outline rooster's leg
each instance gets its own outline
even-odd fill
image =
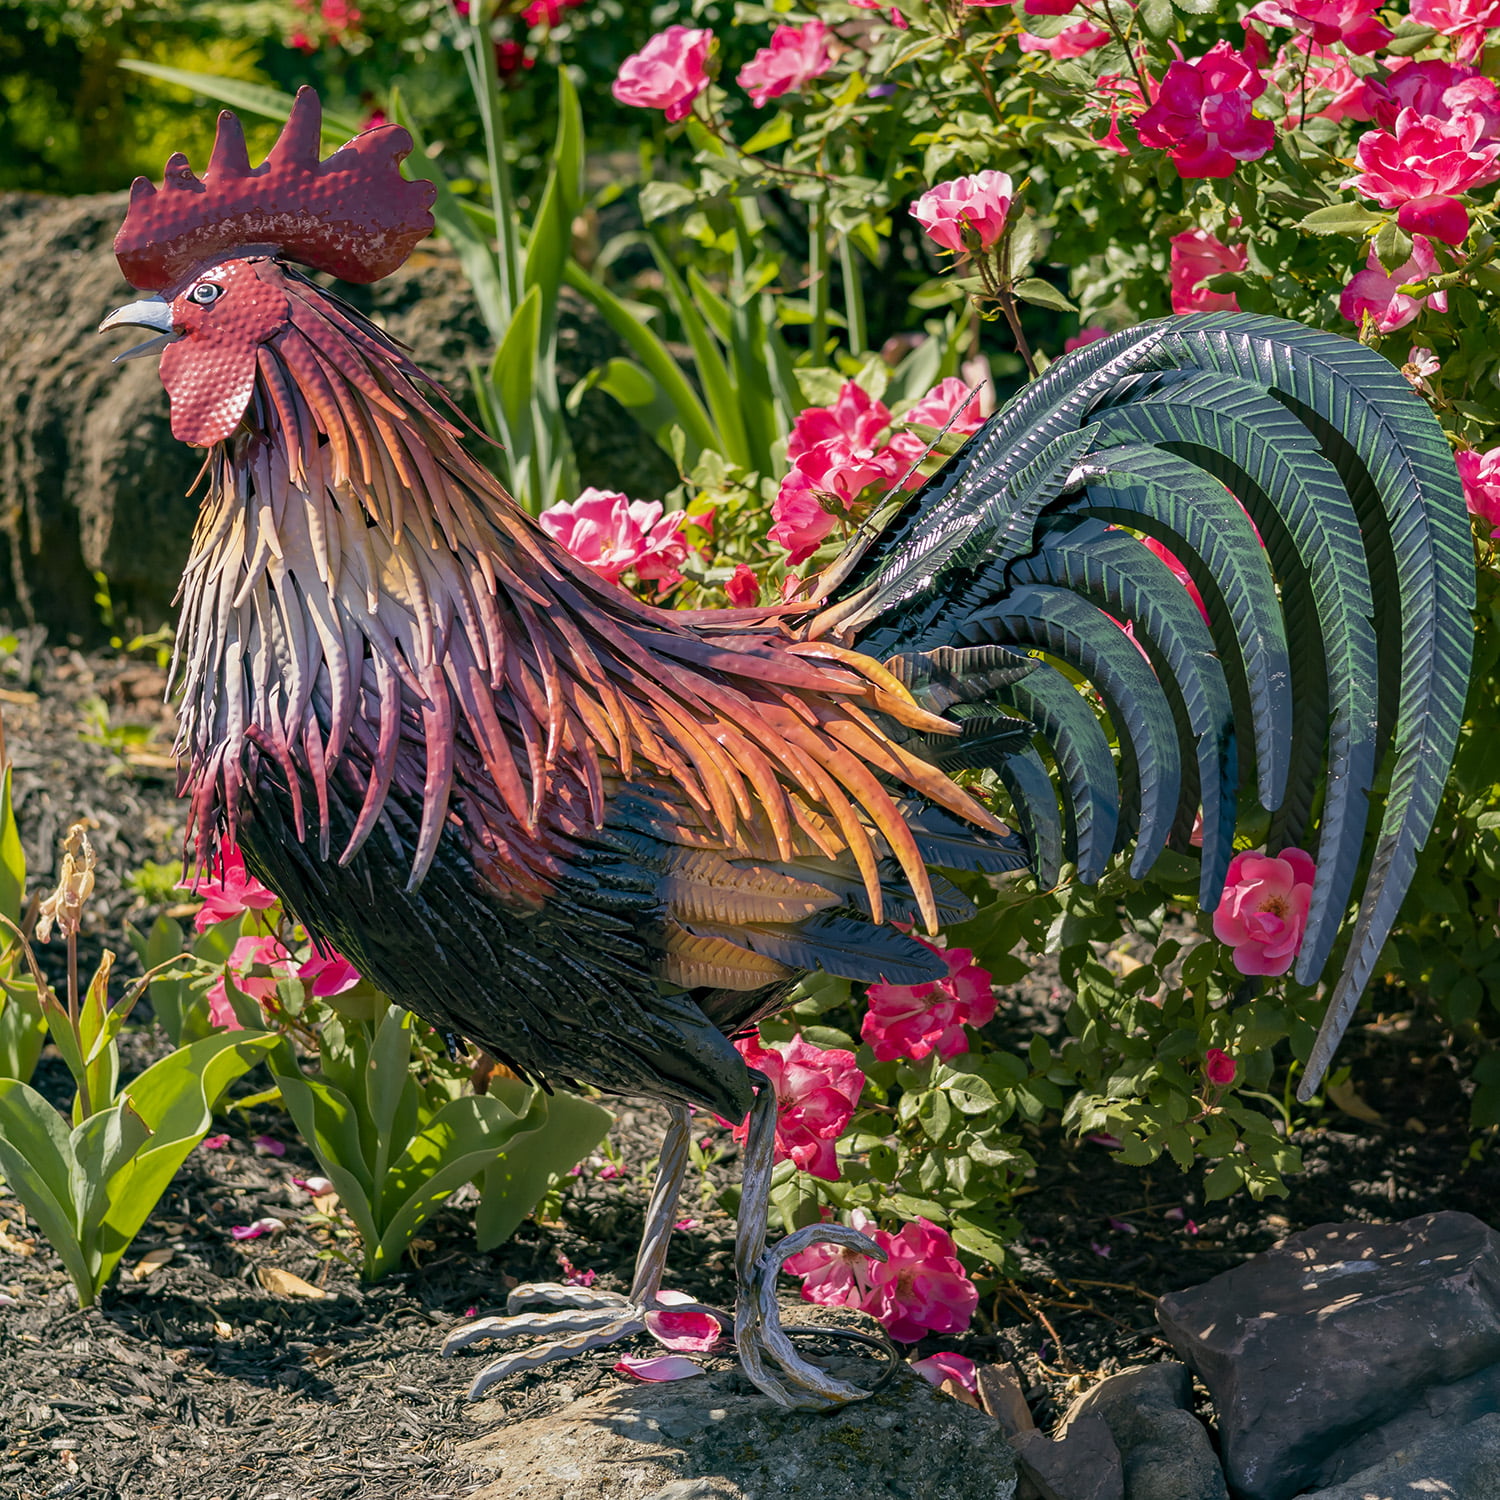
[[[767,1078],[752,1071],[751,1077],[757,1089],[745,1149],[736,1255],[738,1291],[735,1325],[736,1348],[748,1379],[780,1406],[805,1410],[827,1410],[872,1396],[899,1365],[899,1355],[889,1341],[853,1331],[822,1328],[782,1328],[777,1298],[777,1278],[784,1260],[815,1243],[828,1243],[885,1261],[887,1255],[871,1240],[851,1227],[835,1224],[818,1224],[793,1232],[768,1250],[766,1244],[776,1119],[776,1096]],[[792,1332],[831,1336],[867,1345],[886,1355],[887,1367],[873,1388],[866,1389],[835,1377],[799,1356],[789,1336]],[[779,1375],[767,1367],[766,1356],[780,1369]]]
[[[507,1316],[477,1319],[452,1332],[442,1347],[445,1355],[476,1341],[491,1338],[543,1337],[548,1341],[501,1358],[479,1372],[469,1390],[470,1399],[478,1399],[489,1386],[504,1377],[605,1346],[647,1330],[646,1314],[655,1309],[687,1160],[690,1132],[686,1108],[671,1106],[671,1122],[664,1141],[629,1296],[577,1286],[541,1283],[519,1285],[508,1294]],[[568,1310],[556,1312],[522,1313],[521,1309],[540,1302]],[[673,1304],[673,1311],[704,1310],[722,1318],[714,1309],[697,1309],[695,1304]]]

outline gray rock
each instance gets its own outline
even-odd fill
[[[734,1369],[678,1382],[644,1385],[619,1383],[563,1405],[548,1415],[504,1425],[463,1446],[463,1455],[478,1468],[497,1470],[497,1477],[473,1496],[473,1500],[1014,1500],[1015,1466],[1003,1432],[990,1416],[940,1394],[913,1372],[904,1368],[878,1396],[829,1414],[789,1413],[774,1406]],[[862,1316],[837,1308],[837,1323],[857,1327]],[[796,1319],[811,1323],[820,1311],[801,1306]],[[473,1413],[484,1421],[483,1403]]]
[[[1464,1426],[1428,1435],[1415,1446],[1395,1452],[1378,1464],[1355,1475],[1346,1482],[1305,1495],[1303,1500],[1443,1500],[1493,1500],[1500,1495],[1500,1414],[1492,1413]]]
[[[1500,1412],[1500,1365],[1492,1366],[1466,1379],[1425,1390],[1410,1409],[1360,1437],[1331,1457],[1319,1470],[1313,1482],[1324,1487],[1342,1483],[1398,1451],[1413,1448],[1432,1435],[1463,1426],[1488,1413]]]
[[[125,214],[126,193],[66,198],[0,193],[0,259],[7,268],[5,297],[0,302],[0,611],[91,641],[103,632],[93,571],[107,575],[115,611],[150,630],[169,618],[198,506],[185,496],[203,458],[172,438],[155,358],[111,365],[111,355],[131,346],[127,331],[99,339],[95,326],[112,309],[138,295],[122,280],[109,246]],[[488,336],[455,259],[431,241],[419,247],[404,269],[372,287],[337,286],[338,293],[411,346],[418,361],[470,408],[468,363],[488,356]],[[678,481],[672,463],[614,400],[595,389],[569,421],[583,486],[611,487],[641,498],[660,498]],[[625,351],[591,306],[565,288],[559,303],[559,385],[566,391],[596,364]]]
[[[1120,1454],[1106,1423],[1096,1414],[1083,1414],[1055,1437],[1050,1439],[1034,1429],[1009,1438],[1022,1474],[1043,1500],[1124,1500],[1123,1477]]]
[[[1224,1469],[1230,1488],[1247,1500],[1286,1500],[1302,1491],[1332,1454],[1413,1406],[1427,1388],[1464,1379],[1500,1360],[1500,1237],[1472,1215],[1445,1211],[1393,1225],[1318,1225],[1199,1287],[1160,1299],[1157,1318],[1173,1346],[1205,1383],[1218,1410]]]
[[[1224,1477],[1207,1431],[1191,1411],[1191,1375],[1184,1364],[1168,1361],[1129,1369],[1108,1377],[1076,1399],[1065,1418],[1064,1429],[1084,1416],[1096,1415],[1106,1422],[1122,1457],[1125,1500],[1228,1500]]]

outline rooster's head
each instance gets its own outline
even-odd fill
[[[251,169],[242,128],[232,112],[222,112],[209,166],[200,181],[180,152],[168,160],[160,190],[143,177],[133,184],[129,214],[114,244],[126,280],[154,296],[116,309],[99,329],[138,324],[157,334],[119,358],[162,352],[162,376],[171,401],[173,435],[201,447],[229,438],[243,417],[253,389],[259,348],[287,326],[288,306],[276,261],[294,261],[352,282],[371,283],[399,268],[417,242],[432,230],[433,182],[403,179],[398,168],[413,144],[406,130],[390,124],[367,131],[320,161],[321,108],[314,90],[302,88],[277,143],[259,168]]]

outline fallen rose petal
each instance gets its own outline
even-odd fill
[[[325,1195],[333,1190],[334,1185],[329,1179],[319,1176],[305,1179],[293,1176],[292,1180],[293,1184],[314,1197]]]
[[[643,1357],[623,1356],[613,1367],[615,1372],[648,1382],[665,1382],[700,1376],[707,1373],[699,1364],[681,1355]]]
[[[257,1152],[279,1158],[285,1156],[288,1147],[282,1142],[267,1135],[260,1135],[253,1139],[252,1144]]]
[[[718,1319],[706,1311],[655,1311],[647,1313],[645,1322],[652,1336],[669,1349],[686,1352],[705,1352],[714,1348],[721,1340],[723,1331]],[[657,1293],[657,1300],[669,1307],[694,1304],[696,1299],[675,1290],[663,1289]]]
[[[201,1148],[211,1150],[221,1149],[229,1143],[230,1138],[227,1133],[215,1134],[217,1135],[205,1136],[199,1143]]]
[[[265,1217],[243,1226],[232,1226],[230,1230],[231,1236],[239,1242],[258,1238],[265,1234],[283,1231],[286,1226],[282,1221],[273,1217]]]
[[[954,1352],[942,1351],[911,1362],[911,1367],[932,1384],[939,1387],[946,1381],[953,1380],[970,1392],[978,1391],[975,1361]]]

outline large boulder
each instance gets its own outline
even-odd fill
[[[8,268],[0,306],[0,587],[0,613],[90,642],[106,632],[97,573],[104,576],[115,617],[150,629],[168,619],[197,508],[186,496],[202,457],[173,439],[154,357],[112,366],[110,357],[130,344],[126,333],[99,340],[94,329],[108,311],[138,295],[121,278],[110,247],[125,210],[125,193],[59,199],[35,194],[0,194],[0,259]],[[455,259],[431,244],[420,247],[402,271],[371,288],[339,286],[337,291],[414,348],[416,358],[468,406],[469,363],[488,360],[488,337]],[[583,483],[619,489],[639,498],[659,498],[677,480],[669,460],[611,398],[591,390],[570,425]],[[594,365],[622,351],[615,337],[586,303],[565,292],[559,321],[559,379],[565,390]]]
[[[1157,1318],[1175,1349],[1205,1383],[1217,1407],[1224,1466],[1230,1489],[1244,1500],[1288,1500],[1318,1480],[1329,1457],[1420,1404],[1426,1391],[1466,1379],[1500,1361],[1500,1236],[1472,1215],[1444,1211],[1389,1225],[1345,1224],[1315,1226],[1198,1287],[1160,1298]]]
[[[474,1500],[939,1500],[1014,1500],[1017,1474],[1003,1428],[988,1415],[939,1392],[904,1365],[875,1397],[829,1413],[788,1412],[777,1407],[734,1368],[669,1383],[643,1385],[616,1381],[528,1420],[509,1421],[462,1447],[462,1457],[497,1477],[474,1494]],[[799,1307],[785,1310],[789,1321],[873,1330],[874,1322],[856,1311]],[[869,1378],[870,1360],[833,1360],[834,1372],[858,1381]],[[472,1409],[477,1421],[486,1420],[487,1402]]]

